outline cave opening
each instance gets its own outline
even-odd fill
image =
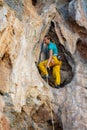
[[[72,56],[70,52],[68,52],[65,48],[60,42],[54,28],[55,26],[53,22],[51,22],[51,25],[49,29],[47,34],[50,35],[51,39],[52,37],[52,42],[54,42],[57,46],[59,54],[60,57],[61,55],[62,59],[61,74],[61,87],[65,87],[64,86],[72,81],[74,75],[74,71],[72,67],[73,65],[74,67],[74,61]],[[48,79],[48,83],[51,87],[55,87],[54,80],[52,73],[52,69],[51,67],[49,71],[48,69],[49,77],[51,78]],[[47,78],[45,81],[47,82]],[[69,63],[72,62],[71,64]]]
[[[73,60],[73,59],[70,52],[68,52],[62,44],[61,44],[57,35],[54,28],[55,28],[54,22],[51,22],[51,25],[49,29],[48,33],[52,38],[53,42],[56,44],[59,52],[59,56],[63,57],[62,58],[61,74],[61,87],[63,87],[67,84],[71,82],[72,79],[74,74],[72,70],[72,66],[70,64],[68,60],[70,56],[71,60]],[[54,84],[52,74],[53,73],[49,72],[50,73],[50,77],[52,77],[52,78],[49,82],[50,85],[54,87]],[[64,40],[65,40],[63,36],[62,36]]]
[[[36,6],[37,2],[37,0],[32,0],[32,5],[35,6]]]

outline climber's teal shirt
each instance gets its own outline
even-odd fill
[[[50,42],[47,47],[48,53],[50,49],[51,50],[53,51],[53,55],[56,56],[58,55],[58,51],[57,47],[55,43]]]

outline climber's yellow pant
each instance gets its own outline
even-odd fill
[[[53,75],[54,79],[55,77],[55,85],[60,85],[61,81],[60,74],[60,70],[62,63],[62,61],[59,61],[56,56],[53,56],[52,59],[54,63],[50,63],[49,67],[53,67],[53,73],[52,71]],[[47,75],[48,75],[48,72],[46,67],[48,60],[46,60],[41,62],[40,62],[38,66],[41,72],[41,74],[42,76]]]

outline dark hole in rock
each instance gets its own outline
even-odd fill
[[[37,2],[37,0],[32,0],[33,7],[34,6],[36,6]]]
[[[1,59],[0,62],[0,94],[3,95],[7,93],[8,91],[9,86],[10,74],[12,69],[12,65],[10,57],[8,53],[5,53]]]
[[[87,36],[87,31],[85,27],[81,26],[78,25],[74,19],[70,16],[69,16],[67,20],[66,19],[66,23],[70,26],[68,27],[72,28],[73,32],[75,32],[79,34],[81,38],[84,38],[84,40]]]
[[[51,114],[49,110],[48,108],[47,110],[47,106],[43,105],[45,106],[41,105],[43,106],[40,106],[38,110],[33,114],[32,113],[32,118],[35,123],[40,124],[38,125],[43,127],[41,128],[45,128],[47,125],[47,130],[49,129],[50,130],[53,128],[53,124],[55,129],[55,130],[59,129],[57,130],[63,130],[63,127],[60,117],[58,117],[52,110],[53,116],[53,121],[51,115]]]
[[[68,0],[68,2],[71,2],[73,0]]]
[[[59,54],[62,58],[62,62],[61,73],[61,87],[63,87],[67,84],[70,83],[74,75],[74,73],[75,63],[73,58],[70,52],[67,51],[61,43],[60,43],[57,35],[54,28],[54,24],[55,23],[51,22],[51,25],[49,29],[48,33],[51,37],[52,38],[52,42],[56,43],[56,44],[58,48]],[[54,81],[54,79],[52,73],[52,69],[51,67],[49,71],[48,69],[50,79],[49,77],[48,81],[49,85],[53,87],[55,86]],[[47,81],[46,79],[45,81]]]
[[[87,44],[84,40],[78,39],[77,44],[77,49],[81,57],[85,60],[87,60]]]
[[[54,125],[55,130],[59,129],[57,130],[63,130],[62,122],[61,124],[60,121],[57,119],[58,120],[54,121]],[[53,125],[52,122],[52,120],[48,120],[47,122],[51,127]]]
[[[12,65],[10,57],[8,53],[5,53],[2,58],[2,61],[6,64],[4,65],[8,68],[12,68]]]

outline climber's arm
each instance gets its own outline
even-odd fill
[[[51,49],[49,52],[49,57],[48,62],[46,67],[49,68],[50,62],[52,61],[52,57],[53,53]]]

